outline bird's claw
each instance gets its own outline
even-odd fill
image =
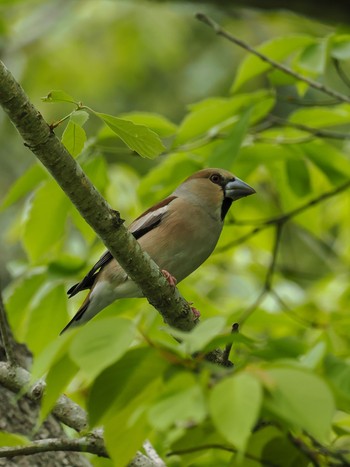
[[[199,319],[201,315],[200,311],[196,308],[192,306],[193,302],[188,302],[189,306],[190,304],[190,308],[195,318],[195,319]]]
[[[177,283],[177,281],[175,277],[171,275],[168,271],[163,269],[161,272],[169,284],[173,287],[175,287]]]

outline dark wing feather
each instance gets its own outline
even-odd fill
[[[168,205],[177,197],[175,196],[170,196],[146,211],[133,222],[129,227],[130,231],[136,239],[138,239],[159,225],[167,210]],[[107,250],[100,258],[94,266],[80,282],[72,286],[67,292],[70,298],[80,292],[87,289],[91,289],[100,270],[113,259],[112,254]]]
[[[75,295],[79,292],[91,288],[95,280],[96,275],[102,267],[111,261],[113,257],[109,251],[107,250],[100,258],[94,266],[80,282],[72,286],[67,292],[70,298]]]

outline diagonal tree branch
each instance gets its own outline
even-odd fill
[[[160,272],[159,268],[141,248],[138,243],[125,227],[118,213],[111,208],[84,173],[81,168],[54,134],[40,114],[30,102],[23,90],[3,63],[0,61],[0,103],[23,138],[26,146],[34,153],[51,174],[84,218],[100,237],[106,246],[128,274],[138,285],[148,300],[160,313],[167,324],[185,331],[191,330],[195,325],[193,314],[188,304],[178,291],[170,286]]]
[[[0,457],[10,457],[22,455],[27,455],[41,452],[65,450],[66,451],[87,452],[104,457],[109,457],[104,445],[103,432],[100,428],[91,432],[87,433],[84,437],[76,439],[63,438],[47,439],[33,442],[29,445],[23,446],[0,448]],[[9,363],[5,362],[0,362],[0,384],[9,389],[15,393],[23,394],[23,390],[28,398],[34,401],[38,401],[42,397],[45,386],[44,382],[35,384],[33,387],[30,387],[31,376],[29,372],[20,366],[15,367]],[[74,402],[65,395],[61,395],[57,401],[52,411],[53,415],[61,422],[79,432],[87,430],[88,426],[88,417],[86,412],[78,404]],[[148,440],[144,444],[144,449],[147,455],[138,452],[133,460],[130,462],[129,467],[163,467],[162,461]]]

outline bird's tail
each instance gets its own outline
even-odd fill
[[[77,326],[81,324],[81,320],[88,309],[90,304],[90,300],[89,296],[88,296],[83,303],[77,312],[74,316],[59,334],[61,335],[69,328]]]

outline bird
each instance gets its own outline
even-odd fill
[[[225,217],[233,202],[239,199],[257,193],[252,187],[226,170],[217,168],[205,168],[191,175],[166,198],[147,210],[131,223],[128,229],[159,267],[170,284],[174,286],[195,271],[212,253],[219,239],[223,226]],[[89,293],[74,316],[61,332],[85,323],[117,299],[143,297],[142,293],[137,284],[133,282],[108,250],[107,250],[82,280],[70,288],[67,293],[70,298],[82,291],[90,289]]]

